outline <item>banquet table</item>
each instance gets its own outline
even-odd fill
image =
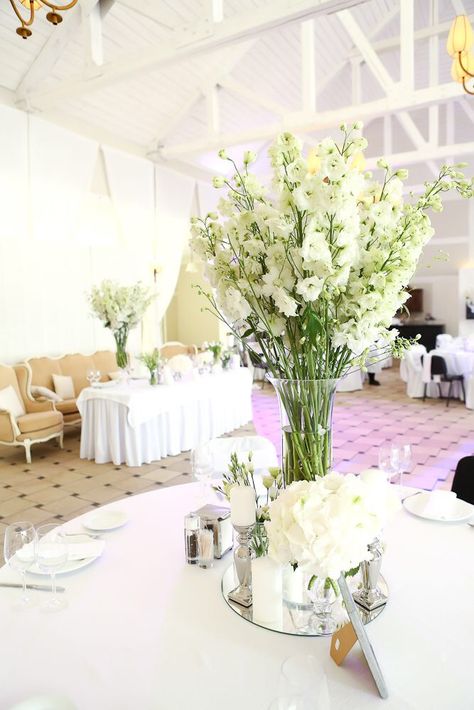
[[[425,521],[400,510],[385,531],[386,549],[382,570],[391,591],[385,611],[366,628],[386,680],[390,697],[381,701],[357,645],[340,668],[329,657],[330,639],[288,636],[254,626],[231,611],[222,597],[220,587],[222,573],[232,561],[229,553],[209,571],[184,564],[183,516],[201,504],[199,484],[187,484],[131,497],[103,508],[119,508],[128,514],[128,524],[103,536],[106,544],[103,555],[83,570],[61,576],[60,583],[66,587],[67,609],[49,615],[36,608],[21,613],[11,609],[19,590],[0,589],[3,652],[0,668],[0,708],[4,710],[33,694],[56,693],[69,697],[80,710],[266,710],[275,694],[281,661],[294,654],[314,654],[327,676],[331,710],[452,710],[473,710],[472,667],[474,636],[472,553],[474,527]],[[0,570],[0,581],[16,580],[14,572],[5,567]],[[81,530],[81,517],[64,525],[70,531]],[[37,593],[39,604],[46,593]]]
[[[251,399],[252,379],[250,371],[246,368],[237,368],[218,373],[199,375],[168,385],[151,386],[146,380],[132,381],[99,388],[88,387],[82,391],[77,401],[82,420],[80,456],[98,463],[112,462],[117,465],[125,462],[128,466],[137,466],[188,450],[203,442],[231,431],[247,423],[252,417]]]

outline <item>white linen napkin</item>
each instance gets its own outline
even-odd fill
[[[452,517],[454,510],[455,502],[457,497],[455,492],[444,490],[433,490],[430,494],[424,509],[425,514],[433,517],[442,518],[447,518]]]
[[[94,558],[100,556],[103,552],[105,545],[105,540],[91,540],[82,542],[74,542],[68,541],[68,560],[73,561],[86,558]]]

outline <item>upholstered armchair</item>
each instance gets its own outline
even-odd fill
[[[63,415],[56,410],[52,402],[34,400],[30,392],[31,376],[31,370],[27,364],[20,364],[13,367],[0,364],[0,444],[11,446],[23,446],[25,450],[26,461],[31,464],[31,446],[37,443],[44,442],[54,438],[58,438],[59,446],[63,449]],[[10,405],[5,406],[8,398]]]

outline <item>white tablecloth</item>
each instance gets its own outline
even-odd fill
[[[103,557],[81,571],[60,577],[67,589],[68,609],[55,614],[44,614],[37,608],[24,613],[11,610],[18,590],[0,589],[3,652],[0,667],[0,706],[2,710],[32,694],[56,692],[67,695],[83,710],[266,710],[276,689],[280,664],[288,656],[301,653],[316,655],[327,674],[332,710],[473,710],[472,674],[474,577],[471,572],[474,530],[465,524],[453,526],[423,521],[401,510],[385,532],[387,547],[382,569],[390,588],[389,604],[379,618],[366,627],[389,688],[389,699],[380,700],[357,646],[340,668],[329,657],[330,638],[304,638],[281,635],[254,626],[231,612],[221,595],[220,582],[223,571],[231,562],[229,554],[208,571],[183,564],[183,515],[198,505],[198,484],[191,484],[140,495],[111,505],[127,511],[131,520],[124,528],[105,534],[106,546]],[[11,570],[0,569],[0,581],[17,579]],[[78,520],[66,525],[70,531],[81,529]]]
[[[231,431],[247,423],[252,418],[251,397],[251,373],[245,367],[210,375],[200,376],[193,380],[178,382],[172,385],[161,385],[153,387],[143,381],[101,389],[85,388],[78,399],[78,407],[82,417],[82,426],[80,456],[101,463],[112,461],[117,465],[124,462],[130,466],[137,466],[191,449],[198,444]]]

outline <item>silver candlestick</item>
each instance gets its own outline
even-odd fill
[[[357,591],[353,595],[355,602],[366,610],[371,611],[386,604],[388,598],[378,587],[382,562],[383,550],[383,545],[379,538],[375,538],[373,542],[368,547],[369,551],[373,554],[373,560],[362,562],[360,567],[362,582],[362,587]]]
[[[234,526],[237,536],[237,544],[234,550],[234,565],[239,585],[228,594],[228,599],[248,609],[252,604],[251,577],[251,561],[254,554],[251,548],[250,542],[254,528],[254,524],[247,526]]]

